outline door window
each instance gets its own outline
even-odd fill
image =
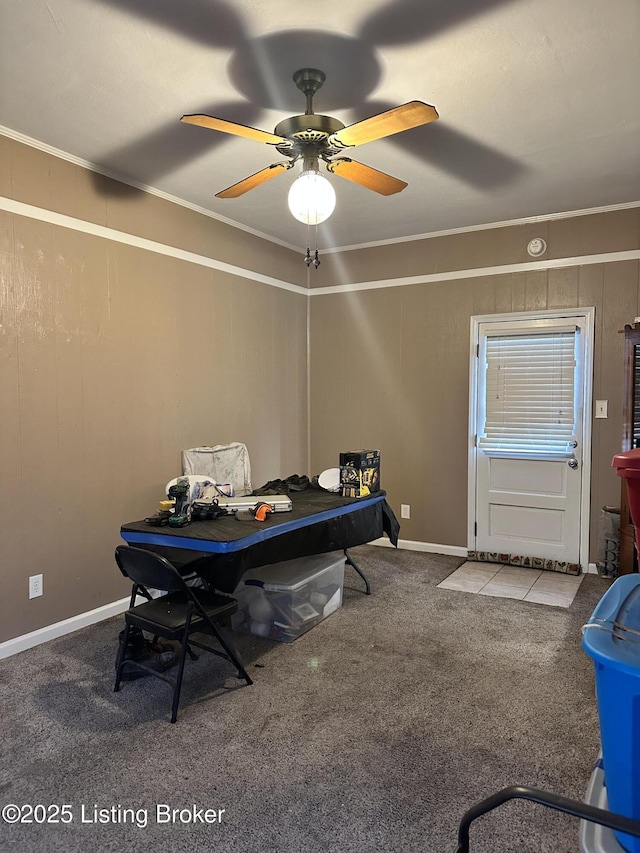
[[[577,331],[575,327],[524,334],[487,334],[480,338],[479,367],[479,422],[478,447],[487,453],[503,453],[554,458],[572,456],[576,431],[576,384],[578,363]]]

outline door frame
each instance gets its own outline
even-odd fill
[[[479,327],[481,323],[487,324],[552,318],[565,319],[583,318],[585,322],[584,363],[582,394],[583,408],[581,443],[583,451],[581,496],[579,561],[583,572],[589,572],[591,465],[593,371],[595,328],[595,307],[517,312],[501,314],[477,315],[471,317],[470,344],[468,458],[468,493],[467,534],[468,550],[476,550],[475,522],[477,517],[476,498],[477,459],[476,438],[476,423],[478,398],[479,338]]]

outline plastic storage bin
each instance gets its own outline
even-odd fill
[[[636,820],[640,819],[640,711],[640,574],[622,576],[614,581],[596,607],[588,624],[585,628],[582,641],[583,648],[594,661],[597,705],[599,716],[605,786],[609,810]],[[615,833],[618,842],[628,853],[640,853],[640,839],[621,833]]]
[[[246,574],[234,593],[238,603],[238,611],[232,616],[231,623],[234,631],[250,633],[282,642],[291,642],[341,607],[343,591],[345,558],[344,554],[332,552],[279,563],[252,570]]]

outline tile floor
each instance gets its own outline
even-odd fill
[[[569,607],[575,596],[582,580],[582,575],[574,576],[561,573],[491,563],[467,561],[437,586],[441,588],[456,590],[498,597],[504,597],[561,607]]]

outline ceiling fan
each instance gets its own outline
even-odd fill
[[[313,113],[313,97],[326,79],[326,75],[318,69],[302,68],[292,76],[296,86],[306,96],[306,110],[304,114],[290,117],[280,122],[272,133],[215,117],[200,114],[183,116],[180,121],[262,142],[272,146],[289,160],[279,161],[216,193],[216,198],[235,198],[264,183],[302,160],[303,173],[292,186],[289,198],[289,206],[294,216],[307,224],[317,224],[330,216],[335,204],[335,194],[331,185],[319,172],[319,161],[324,160],[328,171],[383,195],[391,195],[405,189],[407,183],[385,173],[341,155],[344,150],[426,124],[437,119],[438,114],[434,107],[420,101],[412,101],[345,127],[337,118]],[[308,193],[300,186],[297,206],[293,196],[300,181],[306,178],[314,182],[324,192],[334,196],[328,212],[316,210],[310,211],[307,202]]]

